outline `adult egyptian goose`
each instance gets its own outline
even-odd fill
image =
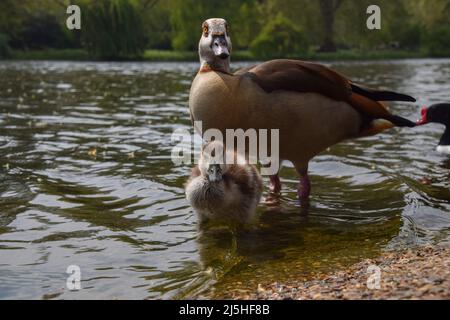
[[[380,101],[416,101],[412,97],[394,92],[369,89],[353,82],[334,71],[322,65],[314,63],[287,59],[273,60],[240,70],[235,73],[230,73],[230,55],[232,47],[227,21],[215,18],[206,20],[202,25],[203,31],[199,44],[200,68],[191,86],[189,101],[190,112],[192,121],[202,121],[202,133],[209,128],[216,128],[222,131],[226,129],[279,129],[280,137],[279,144],[280,160],[288,160],[293,163],[300,176],[298,194],[301,199],[308,199],[310,192],[310,184],[308,176],[308,162],[316,155],[331,146],[346,139],[372,135],[395,126],[414,127],[415,123],[390,113]],[[279,193],[281,186],[278,175],[270,176],[271,191]]]
[[[423,108],[421,111],[422,118],[416,122],[419,125],[423,125],[429,123],[437,123],[445,125],[445,130],[442,136],[436,149],[439,152],[447,154],[450,154],[450,104],[446,103],[439,103],[431,106],[427,108]]]
[[[203,148],[199,163],[193,170],[185,188],[186,197],[198,215],[201,223],[210,220],[238,225],[247,223],[254,217],[255,211],[261,197],[263,186],[261,177],[255,166],[237,160],[237,155],[231,150],[225,151],[222,143],[218,141],[214,141],[209,143]],[[226,152],[231,152],[233,153],[230,159],[234,159],[233,164],[226,164]]]

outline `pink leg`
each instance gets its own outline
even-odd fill
[[[300,200],[308,200],[309,198],[310,193],[311,189],[311,186],[308,174],[308,169],[306,168],[304,169],[297,169],[298,172],[300,176],[300,179],[298,187],[298,196]]]
[[[274,175],[270,176],[270,187],[269,187],[271,192],[274,193],[279,193],[281,190],[281,183],[278,175]]]

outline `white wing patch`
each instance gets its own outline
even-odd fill
[[[450,154],[450,145],[438,145],[436,149],[438,152],[446,154]]]

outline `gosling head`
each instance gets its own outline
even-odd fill
[[[220,182],[228,169],[228,165],[224,163],[225,157],[224,148],[223,144],[217,141],[212,141],[204,146],[199,162],[199,167],[201,174],[205,177],[211,182]]]
[[[230,73],[230,56],[232,49],[231,39],[230,39],[228,22],[221,18],[211,18],[203,22],[202,27],[202,35],[199,44],[199,52],[201,67],[201,69],[205,69],[209,68],[216,71]]]

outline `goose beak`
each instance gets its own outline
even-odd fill
[[[221,59],[227,59],[230,55],[227,41],[224,36],[218,36],[214,38],[213,45],[212,45],[215,56],[220,58]]]
[[[421,111],[421,119],[417,120],[416,124],[419,125],[423,125],[428,123],[429,122],[427,118],[427,108],[425,107],[423,107]]]

